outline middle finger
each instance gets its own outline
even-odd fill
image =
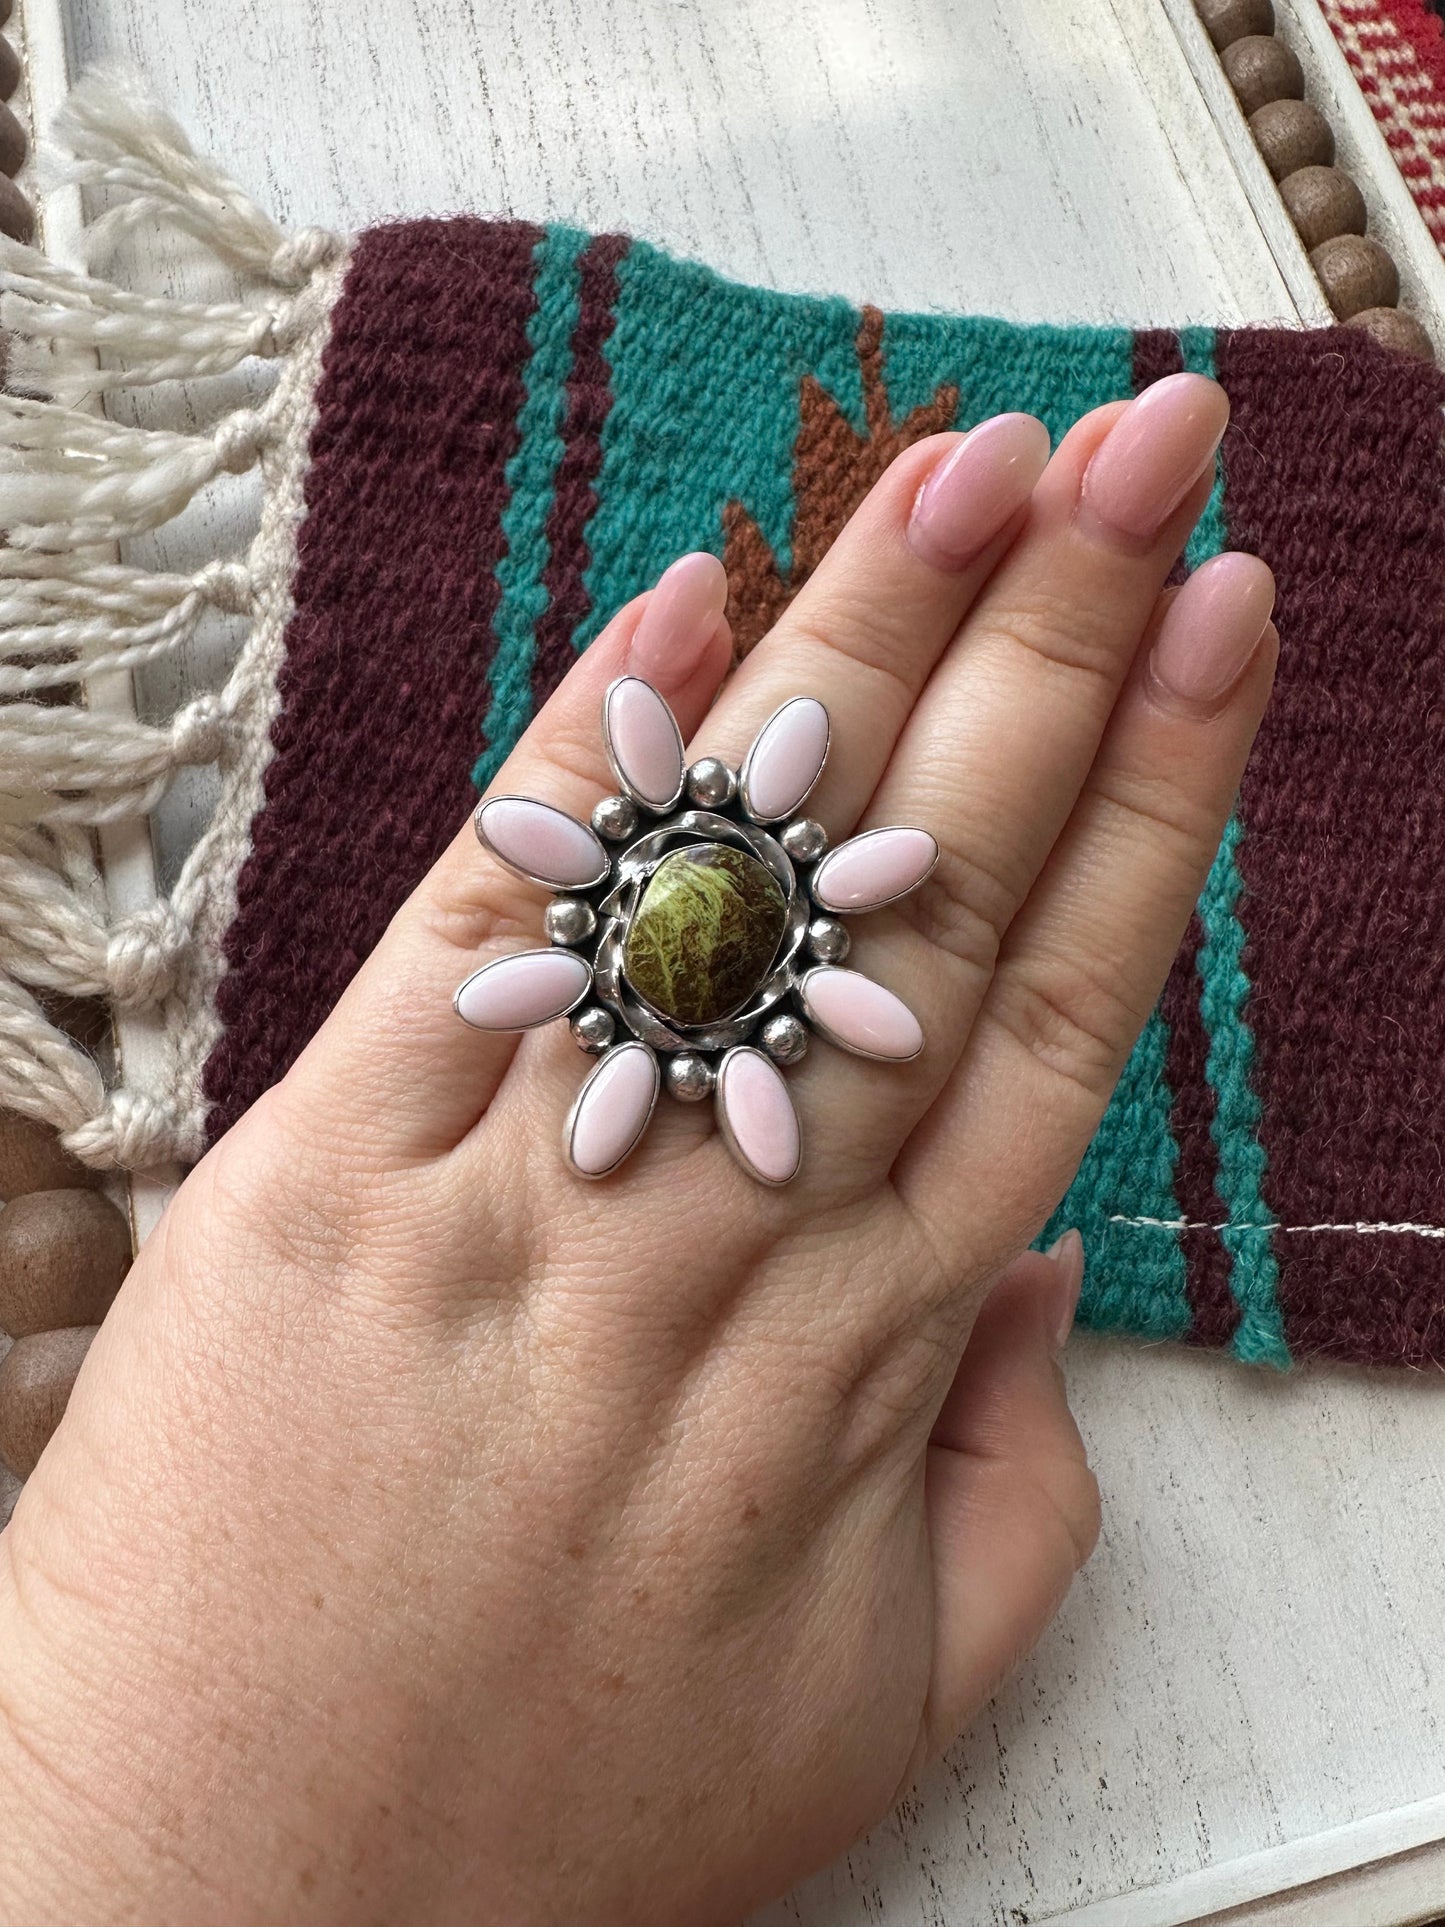
[[[1087,415],[1067,436],[1034,493],[1028,525],[987,584],[914,708],[860,827],[900,823],[928,829],[939,841],[940,861],[928,882],[896,912],[860,927],[853,959],[909,1002],[923,1026],[926,1048],[916,1064],[869,1080],[869,1159],[888,1164],[961,1053],[1002,938],[1070,815],[1166,577],[1208,496],[1229,405],[1220,387],[1203,377],[1185,373],[1159,382],[1135,400]],[[827,1071],[830,1083],[856,1070]]]

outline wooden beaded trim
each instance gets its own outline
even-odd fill
[[[1418,319],[1399,307],[1400,277],[1394,258],[1368,230],[1367,205],[1356,180],[1335,164],[1335,138],[1327,119],[1305,97],[1305,78],[1297,54],[1276,31],[1272,0],[1194,0],[1195,8],[1311,264],[1326,301],[1339,322],[1365,330],[1386,347],[1428,360],[1436,359],[1432,338]]]
[[[62,1417],[81,1362],[131,1263],[131,1230],[125,1214],[96,1188],[99,1174],[87,1170],[66,1152],[55,1129],[14,1111],[0,1111],[0,1291],[0,1525],[4,1522],[15,1488],[26,1479]]]
[[[28,140],[25,128],[10,103],[19,89],[22,77],[22,66],[19,54],[9,38],[0,33],[0,234],[27,244],[33,239],[36,225],[35,212],[29,197],[15,184],[15,178],[24,164],[28,151]],[[4,0],[0,7],[0,26],[9,20],[11,9],[10,0]]]

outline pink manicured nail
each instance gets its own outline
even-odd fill
[[[1180,373],[1154,383],[1131,403],[1090,460],[1083,479],[1082,502],[1102,523],[1119,532],[1141,539],[1153,537],[1175,510],[1215,453],[1228,421],[1229,403],[1219,384],[1194,373]]]
[[[628,667],[665,691],[680,688],[697,666],[723,614],[727,596],[727,577],[721,561],[707,552],[695,552],[677,559],[661,576],[638,623],[630,645]]]
[[[907,529],[907,541],[920,558],[939,570],[956,571],[969,563],[1024,505],[1047,462],[1050,448],[1048,432],[1042,423],[1027,414],[1010,413],[979,423],[929,476],[916,499]]]
[[[1272,612],[1275,590],[1273,574],[1261,558],[1243,553],[1226,553],[1208,560],[1195,571],[1169,605],[1152,647],[1148,668],[1155,681],[1174,696],[1198,705],[1218,701],[1238,680],[1254,653]]]
[[[1047,1249],[1046,1255],[1053,1261],[1059,1276],[1054,1328],[1055,1350],[1062,1352],[1073,1327],[1084,1276],[1084,1246],[1080,1231],[1071,1227]]]

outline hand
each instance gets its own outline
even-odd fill
[[[730,1159],[705,1107],[665,1106],[637,1158],[599,1185],[568,1174],[558,1140],[583,1067],[562,1025],[515,1040],[466,1031],[450,1008],[454,986],[486,957],[539,940],[542,893],[502,873],[466,829],[409,901],[300,1062],[190,1176],[136,1264],[5,1536],[0,1573],[0,1766],[7,1816],[0,1913],[5,1921],[559,1923],[727,1922],[824,1862],[881,1815],[1039,1635],[1095,1539],[1097,1498],[1056,1366],[1083,1254],[1020,1255],[1062,1197],[1160,987],[1223,830],[1274,670],[1270,574],[1250,557],[1219,558],[1170,599],[1164,581],[1207,497],[1227,404],[1203,378],[1182,375],[1079,422],[1049,463],[1043,428],[1018,415],[918,445],[896,460],[772,634],[731,677],[720,565],[689,557],[613,620],[530,730],[496,784],[586,812],[609,784],[597,734],[601,691],[626,668],[659,686],[700,753],[738,759],[768,713],[800,691],[827,701],[837,750],[811,807],[836,838],[874,821],[930,827],[944,854],[916,897],[859,925],[853,960],[907,998],[928,1040],[913,1064],[886,1068],[817,1045],[791,1082],[806,1131],[803,1170],[785,1190],[758,1187]]]

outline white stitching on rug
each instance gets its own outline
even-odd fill
[[[344,238],[314,228],[288,235],[190,144],[181,128],[131,79],[101,72],[77,85],[60,121],[68,178],[108,192],[112,204],[86,232],[92,258],[123,232],[167,221],[257,284],[252,299],[205,304],[144,295],[58,264],[20,243],[0,242],[0,329],[12,335],[9,380],[31,392],[0,396],[0,521],[10,543],[0,556],[0,908],[0,1104],[53,1125],[73,1153],[94,1166],[141,1166],[198,1156],[204,1132],[198,1070],[216,1033],[213,998],[269,744],[321,352],[349,250]],[[167,899],[124,919],[111,915],[93,841],[97,825],[150,813],[181,767],[213,762],[221,768],[222,803]],[[196,698],[159,723],[89,712],[80,701],[40,706],[32,697],[102,672],[133,668],[186,646],[209,609],[249,618],[249,635],[221,691]],[[189,576],[150,571],[113,561],[107,547],[170,522],[218,477],[259,467],[264,484],[261,524],[244,560],[215,558]],[[253,357],[276,363],[280,379],[261,406],[235,409],[198,434],[127,426],[90,413],[86,401],[103,391],[222,375]],[[102,996],[121,1006],[163,1009],[168,1041],[164,1088],[108,1087],[94,1058],[49,1019],[36,993]]]
[[[1126,1226],[1175,1230],[1204,1230],[1259,1233],[1280,1232],[1295,1234],[1338,1233],[1357,1235],[1413,1235],[1445,1240],[1445,1226],[1406,1222],[1393,1223],[1364,1221],[1289,1225],[1279,1222],[1244,1224],[1113,1214],[1105,1221]]]

